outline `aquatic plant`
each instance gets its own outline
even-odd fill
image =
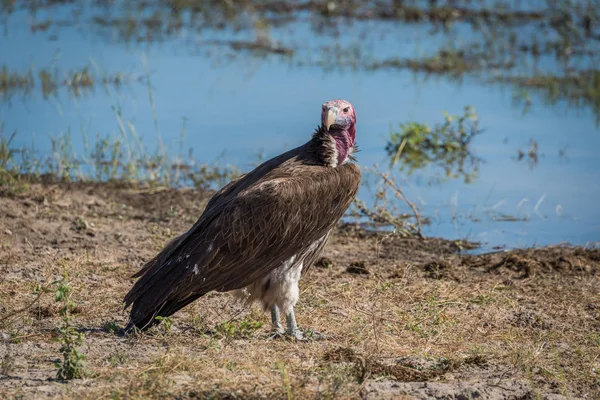
[[[466,106],[462,115],[451,115],[444,112],[444,121],[432,127],[425,123],[411,121],[399,124],[399,130],[391,132],[386,147],[391,166],[398,166],[402,171],[406,171],[409,175],[426,168],[439,168],[443,170],[443,180],[462,177],[466,183],[472,182],[477,176],[481,159],[471,152],[470,144],[473,139],[482,132],[478,123],[478,117],[474,108]]]
[[[600,121],[600,91],[595,83],[600,59],[600,9],[594,0],[538,2],[534,6],[506,0],[491,2],[480,0],[430,1],[409,0],[400,2],[389,0],[375,2],[310,0],[306,1],[244,0],[233,3],[186,0],[150,1],[119,4],[70,1],[73,19],[54,17],[38,19],[41,9],[49,14],[55,8],[64,6],[64,1],[27,2],[17,1],[3,2],[0,11],[6,21],[17,10],[27,10],[32,15],[30,28],[34,32],[51,31],[58,38],[63,28],[78,24],[89,24],[91,34],[129,44],[143,43],[148,46],[185,36],[194,38],[190,51],[227,63],[236,57],[255,58],[275,57],[296,67],[316,66],[330,72],[348,69],[365,71],[382,70],[408,70],[416,73],[416,77],[435,75],[456,79],[475,76],[483,83],[512,86],[527,99],[524,109],[528,110],[535,104],[529,93],[551,105],[566,100],[571,107],[590,107]],[[56,75],[53,71],[40,72],[44,94],[52,94],[57,88],[66,87],[75,95],[100,83],[118,85],[127,80],[123,73],[101,78],[85,68]],[[402,25],[419,26],[436,37],[436,46],[414,57],[400,56],[405,46],[390,44],[384,51],[376,50],[375,42],[394,36]],[[35,82],[31,72],[8,71],[6,67],[0,75],[0,94],[18,88],[23,91],[31,90]],[[297,34],[297,26],[305,23],[315,39],[308,42]],[[339,40],[342,30],[352,25],[352,33]],[[373,30],[374,23],[383,28]]]

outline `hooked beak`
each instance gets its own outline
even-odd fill
[[[338,114],[339,110],[335,107],[332,107],[328,109],[325,120],[325,127],[328,131],[329,130],[331,126],[335,124]]]

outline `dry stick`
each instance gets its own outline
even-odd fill
[[[9,313],[1,318],[0,319],[0,323],[1,323],[16,315],[21,313],[27,310],[33,306],[41,298],[42,294],[44,294],[46,289],[51,285],[57,282],[53,281],[42,287],[32,302],[26,306],[22,308]],[[50,276],[49,276],[45,279],[48,280]]]
[[[417,235],[421,238],[423,238],[422,232],[422,228],[421,219],[416,207],[404,194],[400,188],[396,186],[394,182],[387,177],[387,174],[382,173],[378,170],[376,170],[379,175],[384,179],[385,183],[389,185],[395,192],[396,197],[401,200],[403,200],[408,204],[412,211],[417,221],[418,227]]]
[[[390,322],[396,324],[403,324],[406,322],[391,318],[380,316],[376,316],[374,312],[370,311],[363,310],[359,308],[352,306],[349,307],[355,310],[372,318],[376,318],[382,321]]]
[[[383,178],[386,183],[395,190],[395,194],[398,199],[403,200],[408,204],[412,211],[417,221],[418,226],[418,230],[417,235],[421,238],[423,238],[422,231],[422,227],[420,215],[418,213],[415,206],[404,194],[401,189],[396,186],[387,176],[387,175],[380,172],[376,166],[375,167],[376,172]],[[407,143],[407,139],[404,138],[394,156],[390,165],[388,172],[389,174],[391,167],[397,163]]]

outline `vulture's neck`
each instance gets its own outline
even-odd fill
[[[319,127],[315,132],[310,143],[312,148],[324,165],[331,167],[335,167],[342,164],[352,158],[352,154],[355,149],[353,136],[346,130],[336,130],[326,131],[323,127]]]

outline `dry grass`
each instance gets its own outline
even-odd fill
[[[301,326],[325,333],[328,340],[304,343],[269,339],[269,317],[256,308],[245,309],[227,294],[210,294],[174,316],[172,329],[159,328],[147,333],[124,338],[112,333],[115,324],[122,326],[127,319],[120,300],[133,283],[129,276],[175,234],[189,227],[200,213],[209,195],[189,190],[136,191],[125,187],[98,184],[34,185],[21,194],[3,193],[0,197],[0,331],[6,336],[0,355],[0,397],[154,398],[179,396],[209,398],[344,398],[400,396],[390,383],[426,381],[450,390],[459,390],[458,381],[508,393],[521,390],[521,398],[542,398],[550,392],[568,397],[595,398],[600,390],[600,251],[569,247],[555,247],[478,256],[460,255],[454,243],[433,239],[421,240],[369,233],[346,227],[333,236],[324,254],[330,260],[312,268],[301,284],[301,299],[296,313]],[[7,319],[3,317],[35,300],[34,289],[67,272],[73,289],[72,300],[78,305],[73,322],[86,336],[82,350],[87,356],[88,377],[64,383],[53,381],[59,344],[52,340],[61,318],[52,294],[44,295],[30,308]],[[352,273],[351,264],[359,265],[369,273]]]

